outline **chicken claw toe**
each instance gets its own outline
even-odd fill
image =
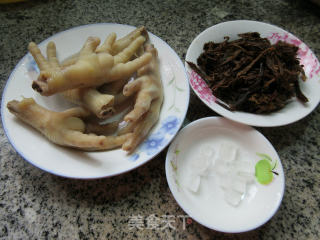
[[[141,143],[159,119],[160,112],[163,101],[163,90],[159,70],[159,64],[157,58],[157,50],[151,45],[146,45],[146,51],[152,53],[153,58],[149,64],[138,70],[138,74],[139,78],[129,83],[125,86],[123,94],[126,95],[130,95],[136,93],[136,99],[134,109],[125,116],[124,120],[128,123],[126,127],[120,131],[123,133],[132,131],[132,135],[128,137],[127,141],[122,145],[122,149],[131,153],[132,153],[137,146]]]
[[[157,52],[155,48],[151,45],[147,45],[145,50],[148,54],[152,54],[152,59],[150,63],[139,69],[137,74],[138,78],[130,83],[126,84],[123,90],[123,95],[128,96],[132,95],[132,94],[136,93],[136,99],[135,104],[133,110],[126,115],[124,119],[126,121],[136,121],[144,114],[149,110],[152,102],[153,101],[161,96],[162,89],[162,85],[159,73],[158,61],[157,56]]]

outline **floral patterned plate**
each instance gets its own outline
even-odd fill
[[[304,65],[304,69],[308,80],[304,82],[300,81],[301,90],[309,100],[307,104],[303,104],[297,100],[292,101],[279,111],[269,114],[254,114],[237,111],[233,112],[227,110],[216,103],[216,99],[211,92],[204,80],[189,67],[186,62],[185,65],[189,78],[189,82],[192,88],[199,98],[211,109],[225,117],[238,122],[253,126],[268,127],[280,126],[289,124],[299,120],[306,116],[314,110],[320,101],[320,63],[310,48],[299,39],[290,33],[276,26],[256,21],[239,20],[235,21],[224,22],[213,26],[200,33],[193,41],[189,47],[186,56],[186,61],[190,61],[196,63],[199,56],[202,52],[204,43],[211,41],[219,42],[223,41],[224,36],[229,36],[231,40],[238,39],[237,34],[247,32],[259,32],[261,36],[269,39],[273,44],[280,40],[293,44],[299,47],[298,56],[302,65]]]
[[[32,80],[37,77],[39,71],[32,57],[29,53],[21,59],[9,77],[3,94],[1,108],[2,121],[7,137],[18,153],[29,162],[39,168],[54,174],[66,177],[88,179],[112,176],[126,172],[140,166],[150,160],[162,151],[171,141],[178,131],[186,115],[189,101],[189,86],[185,69],[179,57],[171,47],[157,36],[149,33],[151,43],[157,48],[160,62],[160,69],[164,90],[164,101],[158,123],[154,127],[147,138],[132,155],[128,155],[120,149],[101,152],[83,152],[57,146],[48,141],[40,134],[16,119],[13,115],[8,112],[6,105],[8,101],[25,97],[33,97],[41,105],[53,110],[60,111],[70,106],[58,96],[43,97],[32,90],[31,85]],[[115,32],[119,38],[136,28],[132,26],[108,23],[86,25],[73,28],[54,35],[38,45],[44,54],[47,42],[52,41],[56,43],[59,59],[64,59],[80,50],[85,40],[90,36],[96,36],[105,39],[109,33]]]
[[[169,147],[166,159],[166,175],[169,187],[176,201],[187,214],[196,221],[209,228],[219,231],[232,233],[239,232],[243,232],[255,229],[268,221],[273,216],[280,206],[283,197],[285,186],[285,179],[281,162],[277,153],[269,141],[260,133],[253,128],[221,117],[208,117],[192,122],[181,130]],[[248,163],[244,165],[245,172],[248,168],[252,169],[245,175],[249,181],[245,186],[245,190],[240,202],[237,206],[231,205],[226,200],[225,192],[221,186],[225,186],[220,177],[218,162],[225,159],[220,157],[220,148],[223,143],[237,147],[237,158]],[[198,170],[195,163],[208,157],[210,163],[206,174],[201,176],[200,184],[196,191],[190,188],[195,185],[194,175]],[[236,191],[239,189],[238,181],[234,181],[231,186],[237,186]],[[228,174],[225,181],[235,176]],[[227,165],[233,167],[236,165]]]

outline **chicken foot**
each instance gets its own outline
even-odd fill
[[[21,101],[17,101],[15,100],[8,102],[7,107],[11,113],[40,132],[51,141],[56,144],[80,149],[89,151],[96,150],[103,150],[112,149],[121,146],[131,134],[126,134],[118,136],[98,136],[94,134],[85,134],[86,128],[85,122],[82,120],[87,117],[88,117],[90,113],[82,108],[79,107],[70,109],[62,112],[56,112],[48,110],[39,105],[31,98],[26,98]]]
[[[115,34],[111,34],[103,45],[96,50],[100,42],[100,38],[89,37],[80,52],[78,60],[73,64],[64,68],[60,66],[56,56],[56,51],[54,43],[50,42],[48,45],[48,59],[45,59],[41,52],[35,43],[31,42],[29,45],[29,51],[33,56],[38,65],[40,70],[40,74],[37,80],[33,81],[32,87],[41,94],[47,96],[70,89],[88,87],[96,87],[102,85],[103,83],[117,81],[115,80],[127,79],[138,69],[148,63],[151,59],[151,54],[147,53],[131,61],[128,61],[139,47],[143,44],[145,38],[141,36],[134,40],[130,45],[114,56],[113,56],[107,52],[108,44],[115,40]]]

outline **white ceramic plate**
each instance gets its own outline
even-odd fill
[[[44,170],[57,175],[74,178],[85,178],[83,179],[106,177],[120,174],[138,167],[154,157],[168,145],[179,129],[185,117],[189,101],[189,87],[184,66],[180,59],[173,49],[157,36],[149,33],[151,43],[157,48],[159,55],[161,76],[164,88],[164,100],[159,121],[147,138],[138,148],[136,152],[130,156],[120,149],[116,150],[100,152],[83,152],[61,147],[51,143],[35,130],[18,120],[7,110],[6,105],[8,101],[15,99],[21,99],[21,96],[34,98],[39,104],[52,110],[60,111],[66,109],[69,105],[58,96],[46,97],[41,96],[31,89],[31,81],[37,77],[39,71],[32,57],[29,53],[21,59],[9,77],[3,95],[1,107],[2,120],[5,131],[9,140],[19,154],[32,164]],[[99,36],[102,41],[112,32],[116,32],[118,39],[136,28],[126,25],[102,23],[76,27],[54,35],[38,45],[44,54],[48,41],[54,41],[57,48],[58,59],[62,60],[79,51],[88,36]]]
[[[312,51],[303,42],[293,35],[286,31],[276,26],[260,22],[243,20],[238,20],[217,24],[207,29],[198,35],[193,41],[189,47],[186,56],[186,61],[190,61],[196,63],[199,56],[203,51],[203,44],[210,41],[218,42],[222,42],[224,36],[230,36],[230,41],[239,38],[236,34],[248,32],[259,32],[262,37],[267,37],[273,44],[280,40],[293,44],[299,47],[298,56],[308,78],[306,82],[300,81],[301,90],[310,101],[305,105],[296,100],[292,101],[282,109],[276,112],[269,114],[254,114],[236,111],[234,112],[229,111],[215,103],[215,98],[212,94],[206,83],[185,63],[186,68],[189,76],[189,82],[194,91],[201,100],[211,109],[225,117],[238,122],[254,126],[267,127],[281,126],[289,124],[299,120],[306,116],[313,111],[320,101],[320,65],[318,60]]]
[[[217,117],[207,117],[191,123],[181,130],[169,147],[166,159],[166,175],[169,187],[176,201],[187,214],[196,221],[209,228],[219,231],[232,233],[248,231],[257,228],[269,220],[275,213],[279,207],[283,197],[285,185],[285,177],[279,157],[277,153],[269,141],[261,134],[251,127],[231,121],[225,118]],[[235,207],[226,202],[224,198],[224,192],[220,186],[219,179],[215,173],[210,176],[202,177],[199,190],[195,193],[189,190],[189,185],[190,177],[194,169],[191,164],[194,159],[199,158],[199,153],[202,146],[211,146],[214,152],[213,159],[217,157],[221,143],[228,143],[238,148],[238,155],[245,156],[246,160],[252,161],[253,167],[262,158],[256,154],[261,153],[269,155],[273,161],[277,164],[274,170],[278,175],[274,174],[271,182],[267,185],[263,185],[258,182],[255,176],[252,177],[253,181],[247,185],[247,192],[239,205]],[[213,170],[217,167],[213,165]]]

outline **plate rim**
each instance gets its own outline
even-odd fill
[[[18,62],[14,67],[6,81],[3,91],[1,95],[1,120],[3,129],[8,141],[14,149],[25,161],[29,163],[35,167],[44,171],[51,174],[61,177],[72,179],[91,180],[112,177],[123,174],[136,169],[141,166],[145,164],[155,158],[172,142],[174,138],[178,133],[186,117],[189,105],[190,99],[190,85],[186,83],[186,94],[187,98],[185,102],[186,102],[186,108],[183,114],[181,114],[181,120],[176,129],[176,132],[171,136],[167,143],[162,146],[155,154],[147,158],[143,161],[137,164],[130,168],[126,168],[125,170],[114,172],[116,173],[105,175],[106,174],[101,174],[93,177],[89,176],[68,176],[68,175],[53,171],[42,166],[37,165],[35,162],[27,158],[16,145],[13,139],[10,138],[8,129],[7,129],[5,117],[5,112],[4,112],[6,108],[5,97],[9,83],[13,77],[15,73],[21,66],[26,59],[30,54],[28,51]],[[126,24],[112,23],[107,22],[105,23],[101,22],[99,23],[87,24],[75,26],[62,31],[56,33],[38,43],[39,46],[48,42],[53,38],[67,32],[83,28],[90,27],[94,27],[98,25],[118,25],[123,27],[136,28],[135,26],[130,25]],[[186,81],[188,81],[188,78],[186,70],[181,59],[174,49],[165,41],[159,37],[148,30],[147,30],[149,35],[161,41],[179,60],[178,64],[181,66],[181,71],[182,71]]]
[[[239,22],[248,23],[256,23],[270,26],[274,28],[287,33],[293,36],[299,40],[307,46],[312,54],[318,61],[320,63],[319,59],[317,57],[310,47],[294,34],[284,29],[273,24],[259,21],[251,20],[240,19],[238,20],[234,20],[221,22],[211,26],[207,28],[198,34],[192,41],[189,46],[184,60],[186,69],[188,76],[188,81],[190,86],[193,91],[201,101],[203,103],[210,109],[215,112],[233,121],[251,126],[260,127],[276,127],[285,126],[297,122],[301,120],[309,115],[316,109],[320,102],[320,97],[315,105],[308,110],[305,115],[301,115],[297,118],[279,123],[276,122],[271,124],[265,123],[267,124],[259,124],[259,121],[254,121],[252,124],[252,121],[248,121],[241,119],[240,120],[236,117],[230,116],[224,112],[229,110],[223,108],[216,103],[212,103],[211,105],[202,99],[199,94],[190,83],[189,70],[190,68],[187,63],[187,56],[188,56],[192,45],[195,44],[200,37],[208,32],[213,28],[224,24],[241,23]],[[261,117],[261,114],[257,114],[238,111],[245,114],[257,115]],[[278,113],[281,109],[277,111],[269,114]]]
[[[261,133],[253,127],[248,125],[233,121],[229,119],[223,117],[215,116],[210,117],[204,117],[190,123],[180,130],[171,143],[168,149],[166,157],[165,168],[166,177],[168,185],[172,195],[179,207],[193,219],[197,222],[206,227],[213,230],[226,233],[242,233],[254,230],[262,226],[266,223],[271,220],[274,215],[276,214],[280,207],[284,198],[286,185],[285,184],[285,175],[282,163],[277,151],[276,151],[274,147],[268,139]],[[215,121],[220,121],[218,120],[227,121],[234,126],[238,125],[240,127],[245,128],[249,130],[253,130],[257,134],[271,147],[277,157],[279,165],[282,170],[283,174],[280,181],[282,182],[281,197],[278,203],[271,213],[269,217],[265,218],[265,220],[255,226],[246,228],[240,231],[235,231],[216,228],[207,223],[205,223],[192,215],[183,204],[182,204],[176,199],[177,191],[173,190],[174,189],[174,185],[172,177],[170,174],[173,171],[169,169],[171,166],[169,156],[173,152],[174,146],[178,143],[181,136],[188,128],[199,124],[202,122],[207,122],[211,121],[213,126]]]

